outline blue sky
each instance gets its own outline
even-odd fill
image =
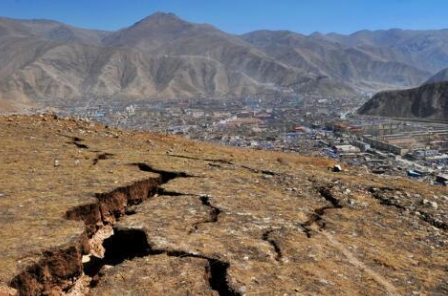
[[[307,34],[317,31],[325,33],[336,32],[345,34],[364,29],[372,30],[393,28],[416,29],[433,29],[448,28],[448,0],[0,0],[0,15],[15,18],[41,18],[57,20],[77,26],[107,30],[113,30],[128,26],[156,11],[172,12],[189,21],[201,23],[209,23],[225,31],[232,33],[243,33],[259,29],[266,29],[277,30],[285,29]]]

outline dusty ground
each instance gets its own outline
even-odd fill
[[[277,153],[238,149],[188,141],[170,136],[125,132],[88,123],[54,118],[50,116],[20,117],[0,117],[0,295],[318,295],[448,295],[448,193],[445,188],[426,185],[399,178],[374,176],[351,168],[339,173],[328,170],[329,160]]]

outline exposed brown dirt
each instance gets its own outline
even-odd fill
[[[327,169],[332,164],[329,160],[277,153],[238,149],[189,141],[175,137],[115,130],[98,125],[46,116],[0,117],[0,193],[0,238],[0,295],[207,295],[448,295],[447,249],[448,193],[446,188],[429,186],[399,178],[376,176],[350,169],[337,173]]]

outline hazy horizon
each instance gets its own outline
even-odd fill
[[[318,32],[324,34],[334,33],[346,35],[365,30],[371,31],[395,29],[410,30],[438,30],[448,28],[448,21],[443,13],[448,7],[448,3],[440,0],[424,1],[415,0],[371,1],[355,1],[349,0],[341,1],[319,0],[308,3],[300,3],[296,1],[286,0],[279,3],[266,1],[261,3],[251,0],[240,3],[234,0],[209,2],[202,0],[192,0],[187,3],[179,0],[167,1],[150,1],[138,0],[130,2],[119,0],[103,1],[88,1],[84,0],[73,2],[42,0],[37,1],[23,0],[4,0],[0,7],[2,16],[17,19],[44,19],[62,22],[73,26],[90,29],[113,31],[126,27],[156,12],[162,12],[173,13],[187,21],[195,23],[208,23],[226,32],[234,34],[242,34],[258,30],[288,30],[307,35]]]
[[[348,33],[343,33],[334,31],[326,32],[316,31],[308,33],[305,33],[288,29],[278,29],[260,28],[245,32],[241,33],[233,33],[233,34],[238,35],[243,35],[247,33],[258,31],[289,31],[300,34],[308,36],[315,34],[321,34],[325,35],[334,34],[345,35],[349,35],[364,31],[368,31],[372,32],[381,31],[400,30],[405,31],[427,31],[448,30],[448,27],[444,28],[426,29],[409,29],[405,28],[391,27],[392,28],[378,29],[362,29]],[[66,24],[75,27],[90,30],[95,30],[109,32],[113,32],[131,26],[136,23],[145,18],[157,13],[173,14],[185,21],[197,24],[207,24],[209,23],[191,21],[186,19],[180,15],[174,13],[169,11],[155,11],[150,14],[140,19],[134,21],[123,27],[119,28],[115,30],[105,30],[100,28],[96,28],[81,26],[55,19],[43,18],[16,18],[3,15],[0,14],[0,17],[24,21],[54,21]],[[232,34],[231,32],[226,31],[210,23],[209,25],[211,25],[225,32]]]

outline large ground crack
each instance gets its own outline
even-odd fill
[[[87,274],[93,274],[98,262],[104,259],[91,256],[91,260],[84,267],[82,261],[84,255],[93,255],[91,251],[96,247],[92,245],[93,238],[98,231],[115,224],[119,219],[127,214],[127,209],[142,202],[155,195],[158,191],[160,186],[175,178],[184,178],[191,177],[185,172],[174,172],[155,169],[145,163],[133,164],[143,171],[155,173],[160,177],[154,177],[135,182],[127,186],[119,187],[108,193],[96,194],[97,202],[80,206],[67,211],[66,219],[84,221],[85,225],[85,231],[83,235],[66,247],[59,249],[43,252],[42,257],[38,262],[28,267],[11,281],[10,286],[17,290],[19,296],[57,295],[70,290],[73,286],[76,280],[80,278],[86,268]],[[79,143],[80,139],[76,138],[73,143]],[[129,256],[125,249],[123,256]]]
[[[174,250],[157,249],[151,246],[148,242],[147,236],[144,230],[136,229],[115,229],[114,235],[104,241],[104,246],[106,250],[105,256],[102,260],[98,261],[86,268],[86,273],[94,279],[91,283],[93,287],[97,285],[101,278],[101,268],[106,265],[116,266],[127,260],[131,260],[135,258],[139,258],[156,255],[164,254],[168,256],[182,258],[187,257],[204,259],[208,261],[208,265],[204,273],[208,276],[208,280],[211,288],[217,292],[222,296],[239,296],[240,294],[232,290],[229,286],[227,279],[228,269],[230,264],[221,260],[198,254],[194,254],[182,251]]]

